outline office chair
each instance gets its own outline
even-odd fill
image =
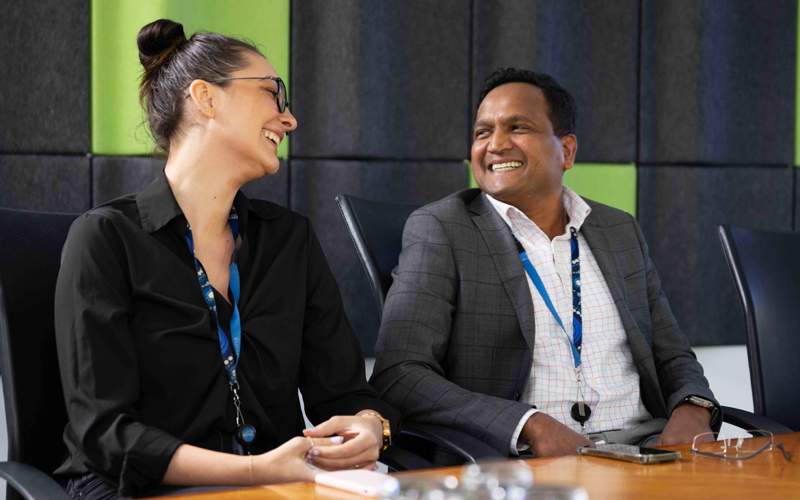
[[[788,233],[757,231],[720,225],[719,233],[724,253],[735,283],[743,310],[747,335],[747,349],[755,414],[772,420],[795,431],[800,431],[800,396],[796,384],[800,377],[800,324],[796,313],[800,310],[800,233]]]
[[[62,462],[67,452],[61,436],[68,421],[60,379],[54,329],[54,297],[62,247],[69,229],[77,214],[42,213],[0,209],[0,362],[8,431],[8,461],[0,463],[0,476],[8,480],[7,499],[18,498],[15,489],[25,498],[68,498],[66,492],[50,475]]]
[[[338,195],[336,201],[360,260],[365,270],[371,288],[379,319],[381,321],[385,297],[392,283],[391,271],[397,266],[402,245],[402,232],[408,217],[419,206],[370,201],[347,195]],[[436,425],[405,421],[393,448],[407,449],[432,463],[436,461],[436,454],[441,452],[437,446],[442,448],[465,463],[474,463],[478,460],[507,458],[503,454],[476,438],[460,431]],[[374,344],[377,339],[377,331],[370,341]]]

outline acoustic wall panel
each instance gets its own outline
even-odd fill
[[[144,125],[145,115],[138,103],[138,88],[142,67],[139,61],[136,40],[139,30],[145,25],[160,18],[170,18],[182,24],[187,37],[198,30],[212,31],[235,37],[245,37],[257,44],[282,78],[289,81],[289,0],[238,0],[234,2],[222,2],[211,0],[196,0],[189,2],[178,0],[145,0],[134,2],[92,0],[91,25],[92,55],[92,152],[103,155],[128,155],[149,154],[152,150],[152,142]],[[288,155],[288,146],[281,144],[278,156]]]
[[[291,156],[326,158],[461,159],[468,157],[469,6],[459,0],[445,0],[436,2],[396,0],[376,2],[361,2],[352,0],[292,2],[292,74],[294,85],[293,111],[299,122],[298,130],[292,134]]]
[[[578,110],[577,132],[578,144],[577,161],[601,163],[629,163],[635,161],[636,133],[638,34],[639,4],[638,0],[618,0],[598,2],[576,0],[552,1],[500,2],[489,0],[474,0],[472,55],[472,112],[474,116],[480,89],[485,78],[498,68],[513,67],[529,69],[550,74],[575,97]]]
[[[90,196],[90,160],[83,156],[57,156],[11,155],[1,154],[0,162],[0,207],[14,209],[53,212],[76,213],[84,212],[91,207]]]
[[[38,0],[34,2],[4,2],[0,16],[0,45],[3,49],[3,75],[0,79],[0,152],[13,153],[85,153],[89,151],[89,0]]]
[[[125,195],[142,191],[156,178],[164,167],[166,161],[145,157],[105,157],[99,156],[93,158],[92,180],[93,202],[95,206]]]
[[[158,176],[165,165],[165,161],[146,157],[112,157],[93,157],[92,181],[94,200],[94,204],[97,205],[121,196],[142,191]],[[252,199],[265,199],[284,206],[288,206],[288,161],[281,161],[281,167],[276,174],[259,178],[249,182],[242,187],[242,192]]]
[[[589,164],[577,163],[571,169],[565,172],[562,182],[581,196],[625,211],[636,217],[637,199],[637,173],[636,166],[631,164]]]
[[[755,1],[674,0],[665,2],[643,1],[642,29],[640,135],[639,161],[650,163],[708,163],[745,165],[762,164],[791,164],[794,159],[794,145],[797,36],[797,2],[793,0]]]
[[[291,209],[310,217],[341,291],[346,312],[364,348],[366,356],[374,356],[374,346],[379,325],[374,302],[365,272],[357,255],[350,236],[334,201],[336,194],[347,194],[373,200],[420,205],[432,202],[467,187],[468,181],[467,171],[462,162],[367,162],[316,160],[292,160],[291,177]]]
[[[639,167],[639,220],[654,263],[661,277],[663,288],[679,323],[694,345],[721,345],[746,343],[743,315],[735,287],[723,254],[718,234],[718,225],[723,224],[752,229],[787,231],[792,229],[793,167],[679,167]]]

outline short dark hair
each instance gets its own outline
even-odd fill
[[[199,31],[187,40],[182,24],[166,19],[160,19],[142,27],[137,38],[140,61],[144,69],[140,85],[140,102],[145,106],[151,134],[156,144],[156,157],[161,151],[169,152],[170,140],[180,128],[186,90],[193,80],[198,79],[209,81],[220,80],[247,65],[245,53],[263,54],[251,43],[215,33]],[[227,86],[229,82],[219,82],[219,86]]]
[[[548,116],[551,122],[554,133],[557,137],[575,133],[575,125],[577,117],[577,111],[575,101],[572,95],[559,84],[552,76],[542,73],[537,73],[529,70],[513,68],[497,69],[484,82],[481,89],[478,104],[478,109],[488,93],[497,87],[506,83],[523,82],[531,84],[541,89],[549,105]]]

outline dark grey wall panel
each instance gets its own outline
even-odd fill
[[[147,187],[156,177],[164,167],[166,161],[144,157],[94,157],[93,162],[93,173],[92,177],[94,198],[94,204],[97,205],[126,194],[137,193]],[[287,161],[281,161],[281,166],[278,172],[271,176],[267,176],[251,181],[243,186],[242,190],[248,197],[258,199],[265,199],[284,206],[288,206],[288,189],[289,169]]]
[[[673,0],[664,2],[648,1],[643,2],[642,35],[640,161],[664,163],[792,164],[794,154],[796,45],[797,2],[792,0],[746,0],[730,2],[707,0]]]
[[[578,108],[577,136],[579,145],[576,159],[581,162],[612,162],[627,163],[635,161],[639,1],[635,0],[620,0],[596,2],[576,0],[550,1],[501,2],[490,0],[474,0],[472,113],[475,109],[482,81],[496,69],[504,67],[524,68],[553,75],[575,98]]]
[[[73,213],[80,213],[90,209],[90,159],[80,156],[45,156],[0,154],[0,207],[25,210]]]
[[[679,323],[694,345],[721,345],[745,343],[743,312],[721,248],[717,228],[721,224],[754,229],[786,231],[792,228],[793,168],[749,167],[707,167],[639,167],[638,218],[649,246],[651,257],[660,275],[664,289]]]
[[[337,194],[348,194],[374,200],[421,205],[437,200],[468,186],[468,169],[462,162],[359,162],[308,160],[292,160],[291,179],[291,195],[292,209],[310,217],[341,290],[346,312],[365,348],[365,356],[374,356],[374,344],[379,326],[375,306],[366,276],[348,232],[335,203],[334,199]]]
[[[90,150],[89,101],[89,39],[89,0],[38,0],[34,2],[13,1],[4,2],[0,16],[0,45],[3,49],[3,74],[0,80],[0,152],[43,153],[84,153]]]
[[[292,2],[291,63],[291,104],[299,125],[297,131],[292,133],[291,156],[320,157],[423,159],[463,159],[468,157],[467,130],[468,126],[469,44],[469,5],[461,0],[444,0],[435,2],[399,0],[368,2],[352,0]]]
[[[140,192],[150,184],[164,167],[166,161],[144,157],[119,157],[115,156],[109,157],[98,156],[93,158],[92,180],[93,196],[93,204],[96,206],[124,195]]]

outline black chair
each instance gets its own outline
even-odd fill
[[[402,245],[402,233],[408,216],[419,206],[370,201],[347,195],[338,195],[336,201],[366,273],[380,320],[382,316],[384,301],[392,282],[391,271],[397,266]],[[506,458],[505,456],[479,439],[456,430],[436,425],[405,421],[392,449],[397,448],[408,450],[435,464],[437,455],[442,453],[440,447],[464,463],[474,463],[478,460]]]
[[[0,362],[8,431],[8,461],[0,463],[0,476],[8,480],[7,494],[9,499],[17,497],[14,488],[26,498],[69,498],[61,486],[50,475],[64,460],[67,451],[61,436],[68,421],[60,379],[54,331],[54,297],[62,247],[70,226],[78,215],[71,214],[42,213],[0,209]]]
[[[795,431],[800,431],[800,393],[797,388],[797,382],[800,378],[800,323],[796,314],[800,309],[800,233],[763,232],[721,225],[719,229],[723,250],[734,280],[744,312],[748,357],[755,414],[775,421]]]

